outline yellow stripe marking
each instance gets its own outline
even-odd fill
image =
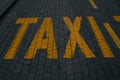
[[[32,42],[27,53],[24,57],[26,59],[33,59],[35,56],[38,49],[47,49],[47,57],[50,58],[58,58],[56,46],[54,35],[52,23],[52,19],[48,17],[49,18],[44,18],[44,20],[39,29],[36,35],[35,36],[35,37]],[[46,32],[46,39],[43,39],[43,37]]]
[[[80,17],[76,17],[74,23],[72,23],[70,19],[67,17],[63,17],[64,21],[68,27],[71,33],[70,35],[70,39],[68,41],[68,45],[67,43],[65,54],[64,53],[64,58],[70,58],[74,57],[74,56],[75,51],[76,47],[77,42],[78,44],[86,58],[95,58],[95,56],[92,51],[87,44],[83,38],[80,34],[79,32],[82,18]]]
[[[116,33],[115,32],[112,28],[109,23],[104,23],[104,25],[106,29],[109,33],[114,41],[118,48],[120,48],[120,40]]]
[[[97,24],[95,20],[92,16],[88,16],[90,17],[87,17],[89,22],[90,22],[90,24],[94,32],[94,33],[99,45],[104,57],[107,58],[113,58],[114,57],[110,48],[109,47],[109,46],[106,41],[102,33]]]
[[[89,0],[90,3],[93,8],[94,9],[98,9],[98,8],[93,0]]]
[[[114,19],[118,22],[120,22],[120,16],[113,16]]]
[[[16,22],[16,24],[22,24],[22,25],[17,33],[17,34],[9,49],[7,53],[4,58],[5,59],[13,59],[16,53],[16,51],[17,51],[22,40],[27,29],[30,24],[37,23],[38,22],[38,18],[19,18]]]

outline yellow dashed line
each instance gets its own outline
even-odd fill
[[[52,23],[52,19],[50,18],[44,18],[44,20],[39,29],[36,35],[35,36],[35,37],[32,42],[27,53],[24,57],[26,59],[31,59],[35,58],[35,56],[37,52],[38,49],[47,49],[47,57],[50,58],[58,58],[56,46],[54,35]],[[46,32],[46,39],[43,39],[43,37]]]
[[[104,25],[106,29],[109,33],[114,41],[118,48],[120,48],[120,39],[119,38],[112,28],[109,23],[104,23]]]
[[[95,56],[92,51],[87,44],[83,38],[80,34],[79,32],[81,24],[81,22],[82,18],[80,17],[76,17],[74,23],[72,23],[70,19],[67,17],[63,17],[64,21],[68,27],[71,33],[70,36],[70,40],[69,38],[68,42],[64,56],[64,58],[73,58],[74,56],[75,51],[77,42],[79,46],[86,58],[95,58]]]
[[[22,25],[19,30],[16,36],[9,49],[7,53],[4,58],[5,59],[13,59],[17,51],[20,44],[27,29],[30,24],[37,23],[38,19],[39,18],[19,18],[16,23],[17,24],[22,24]]]
[[[89,21],[94,33],[99,45],[104,57],[107,58],[113,58],[114,57],[110,48],[109,47],[109,46],[106,41],[102,33],[97,24],[95,20],[92,16],[86,17],[88,18],[88,22]]]
[[[114,19],[118,22],[120,22],[120,16],[113,16]]]
[[[98,8],[93,0],[89,0],[90,3],[94,10],[95,8],[97,11]]]

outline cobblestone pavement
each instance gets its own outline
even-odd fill
[[[120,0],[18,0],[15,4],[6,14],[3,19],[0,19],[0,80],[120,80]],[[0,2],[1,7],[2,2]],[[1,9],[0,13],[2,13]],[[6,0],[1,0],[4,1]]]

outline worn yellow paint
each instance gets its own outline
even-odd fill
[[[102,33],[97,24],[95,20],[92,16],[88,16],[90,17],[87,17],[90,24],[92,28],[94,33],[99,45],[104,57],[107,58],[113,58],[114,57],[110,48],[109,47],[109,46],[106,41]]]
[[[79,32],[81,24],[82,18],[83,17],[76,17],[74,21],[74,23],[72,23],[70,19],[67,17],[63,17],[64,21],[68,27],[71,33],[70,35],[70,39],[68,41],[68,45],[67,43],[66,50],[64,56],[64,58],[73,58],[74,56],[75,51],[76,47],[76,44],[78,44],[81,50],[87,59],[88,58],[95,58],[95,56],[92,51],[87,44],[83,38],[80,34]]]
[[[114,19],[118,22],[120,22],[120,16],[113,16]]]
[[[35,36],[35,37],[32,42],[30,46],[28,51],[24,57],[26,59],[33,59],[34,58],[36,54],[38,49],[47,49],[47,57],[50,58],[58,58],[56,46],[54,35],[52,23],[52,19],[49,17],[45,17],[47,18],[44,18],[43,22],[40,27],[36,35]],[[45,33],[46,37],[46,39],[43,39]]]
[[[115,32],[112,28],[109,23],[104,23],[104,25],[106,29],[109,33],[114,41],[118,48],[120,48],[120,40],[116,33]]]
[[[16,51],[17,51],[22,40],[27,29],[30,24],[34,24],[38,22],[38,18],[37,17],[35,18],[19,18],[16,22],[16,24],[22,24],[22,25],[17,33],[17,34],[9,49],[6,55],[5,55],[4,59],[13,59],[16,53]]]
[[[94,9],[98,9],[98,8],[93,0],[89,0],[90,3],[93,8]]]

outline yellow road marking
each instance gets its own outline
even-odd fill
[[[120,22],[120,16],[113,16],[114,19],[118,22]]]
[[[17,24],[22,24],[22,25],[17,33],[17,34],[9,49],[7,53],[4,58],[5,59],[13,59],[16,53],[16,51],[17,51],[20,44],[27,29],[30,24],[37,23],[38,22],[38,18],[19,18],[16,23]]]
[[[94,9],[98,9],[98,8],[93,0],[89,0],[90,3],[93,8]]]
[[[54,35],[52,23],[52,19],[48,17],[49,18],[44,18],[44,20],[39,29],[36,35],[35,36],[35,37],[32,42],[27,53],[24,57],[26,59],[33,59],[35,56],[38,49],[47,49],[47,57],[50,58],[58,58],[56,46]],[[46,32],[46,39],[43,39],[43,37]]]
[[[102,33],[97,24],[95,20],[92,16],[88,16],[90,17],[87,17],[89,22],[90,22],[90,24],[94,32],[94,33],[99,45],[104,57],[107,58],[113,58],[114,57],[110,48],[109,47],[109,46],[106,41]]]
[[[112,28],[109,23],[104,23],[104,25],[106,29],[109,33],[114,41],[118,48],[120,48],[120,40],[116,33],[115,32]]]
[[[67,17],[63,17],[64,21],[68,27],[71,33],[70,35],[70,39],[68,41],[68,45],[67,43],[65,54],[64,53],[64,58],[70,58],[74,57],[74,55],[76,47],[77,42],[78,44],[86,58],[95,58],[95,56],[92,51],[87,44],[83,38],[80,34],[79,32],[81,24],[81,22],[82,18],[80,17],[76,17],[74,23],[72,23],[70,19]]]
[[[49,17],[48,17],[44,19],[42,24],[41,25],[30,46],[28,51],[24,57],[26,59],[32,59],[34,58],[36,53],[38,49],[47,49],[47,57],[50,58],[58,58],[56,46],[54,35],[54,33],[52,23],[52,19]],[[85,56],[87,58],[95,58],[95,56],[92,51],[89,47],[84,39],[80,34],[79,32],[82,20],[82,17],[76,17],[74,21],[74,23],[67,17],[63,17],[64,22],[65,22],[69,29],[71,33],[70,34],[70,39],[68,41],[65,52],[64,57],[65,58],[70,58],[74,57],[76,47],[77,43],[78,45]],[[11,44],[8,50],[8,51],[5,56],[4,59],[13,59],[16,54],[17,51],[23,38],[26,31],[30,24],[34,24],[38,22],[38,18],[37,17],[35,18],[19,18],[16,22],[16,24],[22,24],[22,25],[17,33],[15,38]],[[115,56],[112,53],[111,48],[110,50],[109,46],[97,24],[94,18],[94,17],[91,16],[87,17],[87,18],[92,28],[99,45],[103,55],[106,58],[112,58]],[[118,48],[120,48],[120,40],[116,33],[115,32],[112,28],[109,23],[103,23],[106,29],[107,30],[114,41]],[[120,16],[113,16],[114,19],[118,22],[120,22]],[[46,36],[45,39],[43,39],[44,35]]]

